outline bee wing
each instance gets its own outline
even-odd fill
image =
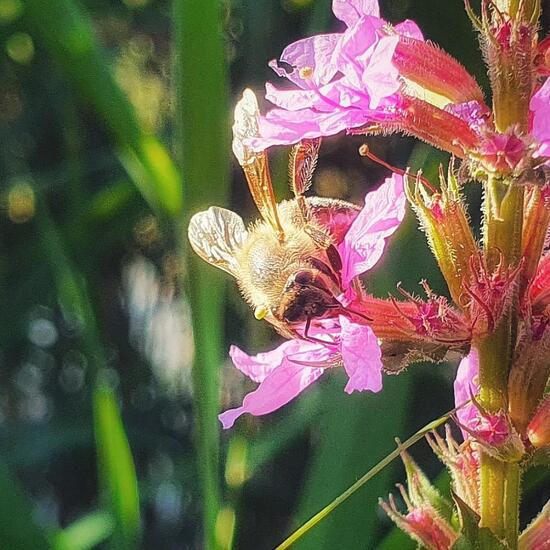
[[[317,163],[319,150],[321,142],[320,138],[314,139],[304,139],[293,147],[290,155],[289,172],[291,188],[294,194],[297,198],[304,194],[311,186],[313,174]]]
[[[263,219],[269,223],[281,240],[284,236],[284,232],[280,221],[269,169],[266,151],[257,152],[245,143],[247,139],[260,136],[259,129],[259,109],[255,94],[249,89],[245,89],[241,100],[237,103],[234,114],[233,137],[232,149],[235,155],[244,171],[253,199],[258,208]]]
[[[211,207],[207,210],[197,213],[191,219],[188,230],[189,241],[194,251],[204,260],[236,277],[238,272],[239,266],[235,257],[235,253],[246,241],[248,234],[242,218],[232,211],[217,207]]]

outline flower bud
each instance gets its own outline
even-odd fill
[[[403,452],[402,457],[406,468],[408,481],[408,492],[403,485],[397,485],[407,509],[405,513],[400,512],[394,497],[390,493],[388,503],[380,499],[379,503],[382,508],[395,523],[401,529],[421,545],[429,550],[450,550],[459,535],[452,527],[449,521],[453,510],[452,505],[444,499],[430,483],[423,473],[407,454]]]
[[[491,269],[487,258],[479,255],[470,258],[471,270],[470,268],[471,278],[469,283],[465,283],[465,293],[470,297],[465,303],[468,309],[469,315],[472,320],[472,332],[474,337],[481,338],[492,332],[500,323],[504,316],[508,314],[511,305],[515,285],[522,267],[522,262],[517,266],[506,266],[501,256],[495,267]]]
[[[496,174],[501,177],[508,177],[520,173],[524,166],[524,160],[527,158],[528,150],[526,143],[511,130],[504,133],[499,133],[487,132],[483,137],[477,151],[473,154],[480,159],[480,168],[487,173]]]
[[[383,353],[382,360],[386,371],[396,374],[411,364],[420,361],[440,362],[446,359],[452,359],[454,354],[464,354],[471,340],[471,330],[468,318],[450,304],[445,297],[435,295],[423,281],[423,286],[427,296],[426,301],[414,296],[399,288],[400,293],[407,299],[399,301],[392,297],[388,299],[376,298],[361,291],[348,306],[348,310],[369,319],[368,324],[379,339]]]
[[[518,545],[519,550],[547,550],[550,546],[550,500],[544,507],[536,518],[528,526],[521,534],[519,538]]]
[[[445,439],[435,431],[425,437],[434,452],[450,473],[452,481],[453,492],[474,511],[479,514],[479,496],[480,480],[479,474],[480,460],[478,447],[473,440],[468,438],[460,446],[453,438],[450,427],[445,425]]]
[[[521,276],[521,287],[520,289],[523,293],[528,283],[534,278],[544,248],[548,227],[550,223],[550,184],[545,184],[542,188],[536,185],[528,186],[525,199],[523,231],[522,238],[522,255],[524,259],[524,265]]]
[[[537,16],[534,19],[537,0],[526,0],[521,9],[511,7],[511,3],[505,0],[495,3],[488,0],[482,0],[482,21],[480,22],[481,40],[489,70],[489,75],[493,92],[493,107],[496,127],[499,132],[506,132],[513,124],[519,124],[521,130],[527,130],[529,114],[529,102],[533,89],[533,63],[535,56]]]
[[[545,77],[550,76],[550,36],[548,36],[544,39],[537,45],[535,57],[534,61],[536,73],[539,76]]]
[[[437,46],[432,43],[401,35],[397,44],[392,61],[399,71],[400,75],[425,89],[444,97],[454,103],[464,103],[473,100],[483,104],[483,94],[476,81],[457,60]]]
[[[525,448],[521,439],[518,434],[512,426],[508,417],[501,411],[493,414],[484,412],[479,414],[478,423],[471,428],[464,426],[460,427],[465,431],[467,431],[472,438],[483,447],[486,452],[501,461],[513,463],[521,461],[525,454]]]
[[[461,305],[464,292],[464,285],[470,281],[470,262],[472,257],[478,255],[478,248],[471,230],[456,178],[450,166],[447,181],[440,168],[440,179],[441,191],[428,190],[418,174],[415,181],[411,183],[411,178],[407,178],[405,188],[409,201],[413,207],[427,236],[432,251],[447,282],[451,296],[456,304]]]
[[[520,434],[525,435],[529,423],[537,406],[542,398],[550,372],[550,365],[548,359],[548,352],[550,348],[550,320],[546,315],[538,316],[533,317],[528,327],[523,327],[514,357],[508,381],[508,406],[509,414],[514,426]]]
[[[542,312],[550,305],[550,253],[540,259],[540,260],[534,277],[530,286],[528,294],[530,306],[535,314]]]
[[[435,106],[428,102],[410,95],[402,94],[392,108],[373,116],[371,124],[349,132],[353,134],[372,134],[396,132],[402,132],[416,137],[438,148],[451,153],[459,158],[464,158],[468,151],[474,150],[478,144],[478,136],[469,123],[453,113]]]
[[[425,474],[407,452],[401,452],[401,458],[404,465],[407,477],[408,496],[413,506],[421,507],[425,502],[434,508],[441,517],[447,520],[451,519],[453,512],[453,505],[445,498],[441,494],[430,482]]]
[[[541,448],[550,446],[550,393],[542,402],[528,426],[527,429],[527,436],[534,448]]]

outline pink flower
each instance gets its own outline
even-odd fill
[[[346,393],[367,390],[377,392],[382,389],[382,371],[381,352],[377,337],[369,326],[343,315],[334,318],[318,320],[312,323],[308,334],[316,341],[296,340],[286,341],[274,350],[251,357],[234,346],[230,351],[231,359],[236,367],[259,385],[254,391],[246,395],[241,406],[222,413],[219,417],[224,428],[230,428],[238,417],[245,413],[261,415],[275,411],[290,401],[321,376],[329,368],[343,366],[348,378],[345,388]],[[387,238],[396,230],[403,218],[405,209],[405,199],[402,176],[392,175],[376,190],[367,195],[364,208],[351,225],[339,248],[343,260],[342,287],[344,294],[351,290],[352,281],[359,275],[371,269],[381,257]]]
[[[461,361],[459,365],[454,383],[455,407],[459,407],[464,404],[457,412],[457,417],[461,425],[469,427],[476,423],[479,417],[479,412],[474,403],[469,402],[472,396],[476,396],[479,390],[479,359],[477,350],[472,348],[468,356],[464,357]],[[463,430],[462,432],[465,440],[467,437],[467,433]]]
[[[472,402],[460,408],[457,412],[457,416],[465,441],[470,434],[477,440],[494,447],[501,446],[510,439],[511,431],[511,426],[505,414],[501,412],[490,414],[479,409],[476,403]],[[455,406],[458,407],[476,396],[479,391],[479,358],[477,350],[472,348],[468,356],[464,357],[459,366],[454,384]]]
[[[530,103],[530,109],[532,113],[532,134],[539,145],[537,153],[540,156],[545,156],[550,157],[550,79],[547,79],[543,85],[532,97]]]
[[[236,419],[243,414],[247,413],[257,416],[273,412],[289,402],[320,377],[328,368],[343,365],[349,378],[345,388],[346,392],[370,390],[376,392],[380,391],[382,386],[381,353],[376,337],[368,326],[359,325],[340,315],[339,322],[332,322],[333,339],[326,337],[327,345],[300,340],[291,340],[285,342],[270,352],[249,356],[234,345],[229,352],[235,366],[253,380],[260,383],[256,390],[246,395],[241,406],[224,412],[218,416],[225,429],[232,427]],[[316,338],[325,338],[316,334]]]
[[[259,121],[260,136],[252,138],[248,144],[254,149],[263,150],[273,145],[296,143],[302,139],[333,135],[343,130],[356,133],[404,131],[461,157],[476,146],[477,134],[467,120],[454,113],[452,109],[443,109],[444,103],[464,105],[477,124],[484,123],[489,110],[484,104],[482,91],[475,80],[458,61],[433,44],[425,41],[419,28],[413,21],[407,20],[393,27],[380,18],[378,3],[374,0],[333,0],[333,13],[348,27],[341,33],[323,34],[299,40],[285,48],[279,60],[269,63],[276,73],[292,82],[296,87],[282,90],[266,83],[266,98],[276,106]],[[415,94],[418,87],[443,100],[443,104],[432,106]]]
[[[484,160],[485,166],[501,173],[508,173],[514,170],[520,163],[526,154],[526,147],[524,141],[511,132],[507,133],[500,133],[488,134],[482,142],[478,150],[479,154]]]
[[[303,39],[291,44],[284,49],[278,61],[271,61],[269,65],[280,76],[288,79],[299,88],[279,89],[268,83],[266,87],[266,98],[277,106],[260,120],[260,138],[250,139],[250,146],[259,150],[278,144],[291,144],[306,138],[333,135],[343,130],[362,126],[377,117],[378,113],[391,112],[395,102],[393,96],[402,85],[398,71],[392,60],[400,35],[422,40],[422,33],[412,21],[407,21],[395,27],[395,34],[386,30],[387,23],[379,17],[378,3],[374,0],[333,0],[333,12],[348,28],[342,33],[324,34]]]

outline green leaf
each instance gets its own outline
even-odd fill
[[[367,483],[375,478],[379,481],[381,472],[405,451],[424,437],[429,432],[444,424],[457,409],[454,409],[429,423],[415,433],[403,443],[399,443],[396,449],[386,455],[364,474],[323,508],[304,523],[277,547],[277,550],[284,550],[297,542],[314,527],[318,526],[322,522],[326,527],[327,523],[323,521]],[[355,530],[350,530],[347,526],[340,531],[340,536],[344,536],[346,531],[350,531],[350,536],[353,543],[357,543],[366,540],[371,541],[375,538],[373,534],[366,538],[361,536],[361,532],[357,529],[360,523],[353,523]],[[330,481],[330,476],[326,476],[325,482]],[[345,422],[339,425],[344,428]],[[344,453],[338,456],[346,457]],[[307,541],[308,542],[312,541],[310,537]],[[306,542],[302,540],[302,545]],[[320,543],[323,544],[324,538]],[[320,546],[311,546],[317,548]]]
[[[371,394],[346,395],[343,391],[341,378],[335,376],[324,393],[322,402],[331,405],[323,410],[318,422],[318,444],[314,460],[304,488],[304,492],[296,518],[296,524],[300,525],[322,507],[340,494],[344,488],[350,485],[383,456],[388,454],[395,445],[392,435],[402,433],[407,412],[410,377],[397,378],[387,378],[383,392],[377,395]],[[371,479],[368,490],[363,492],[359,498],[350,499],[316,525],[295,547],[300,550],[311,549],[358,548],[360,541],[374,541],[379,534],[380,524],[377,513],[379,496],[388,492],[392,485],[392,471],[387,469]]]
[[[36,222],[40,239],[55,282],[60,303],[68,316],[79,321],[86,330],[82,330],[81,340],[82,346],[91,364],[94,373],[105,364],[104,352],[96,321],[92,303],[88,295],[86,282],[73,265],[62,234],[52,218],[45,202],[40,193],[37,193],[37,203]]]
[[[102,222],[108,220],[117,215],[120,211],[131,199],[135,193],[135,189],[129,181],[118,181],[106,187],[93,196],[87,206],[86,215],[86,221]]]
[[[94,392],[94,408],[95,428],[99,478],[115,523],[112,543],[112,547],[118,549],[139,548],[140,530],[140,519],[138,487],[133,459],[120,415],[119,409],[112,389],[104,382],[99,382]]]
[[[251,477],[267,463],[272,460],[309,429],[317,418],[322,392],[318,391],[311,391],[305,395],[301,396],[293,406],[288,414],[272,425],[263,427],[260,433],[249,442],[249,453],[247,469],[247,478]]]
[[[29,550],[39,550],[51,548],[45,534],[34,522],[31,503],[24,493],[17,480],[13,478],[4,464],[0,463],[0,548],[6,549]]]
[[[495,536],[489,528],[479,526],[480,516],[455,494],[451,494],[458,508],[461,526],[461,537],[452,545],[452,550],[507,550],[508,547]]]
[[[81,8],[76,0],[24,0],[25,13],[33,31],[38,35],[47,48],[49,53],[80,93],[92,106],[115,140],[121,160],[132,180],[149,204],[155,209],[173,215],[180,213],[183,205],[180,176],[165,147],[144,129],[127,97],[117,84],[109,67],[105,54],[97,42],[90,19]]]
[[[94,548],[108,538],[113,533],[114,524],[112,515],[105,511],[99,510],[90,513],[80,518],[64,529],[55,534],[53,538],[53,546],[55,550],[86,550]]]

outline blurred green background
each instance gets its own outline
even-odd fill
[[[277,335],[266,325],[255,320],[227,276],[188,255],[185,227],[191,214],[214,203],[232,208],[249,221],[257,217],[242,175],[229,153],[233,105],[245,85],[260,92],[265,79],[275,80],[266,65],[288,43],[306,35],[338,28],[327,0],[0,0],[0,549],[160,548],[165,549],[226,548],[269,549],[342,491],[394,447],[394,435],[403,438],[452,407],[451,384],[455,366],[419,366],[387,380],[381,395],[344,395],[341,373],[333,373],[283,410],[264,418],[243,417],[232,431],[221,433],[216,414],[240,401],[251,386],[227,362],[227,348],[232,342],[253,353],[276,345]],[[295,545],[299,549],[415,548],[393,530],[376,504],[404,474],[397,466],[384,472]],[[459,0],[381,0],[383,16],[394,23],[410,16],[419,22],[427,36],[458,57],[485,84],[480,54]],[[362,139],[341,137],[324,141],[313,192],[358,202],[388,174],[356,153]],[[419,279],[426,277],[437,292],[447,292],[410,213],[368,287],[381,296],[395,289],[396,282],[417,293]],[[398,166],[422,167],[431,178],[445,157],[407,138],[368,138],[372,151]],[[275,150],[271,162],[279,198],[287,197],[286,150]],[[414,452],[431,476],[441,468],[421,444]],[[468,188],[474,220],[480,193]]]

